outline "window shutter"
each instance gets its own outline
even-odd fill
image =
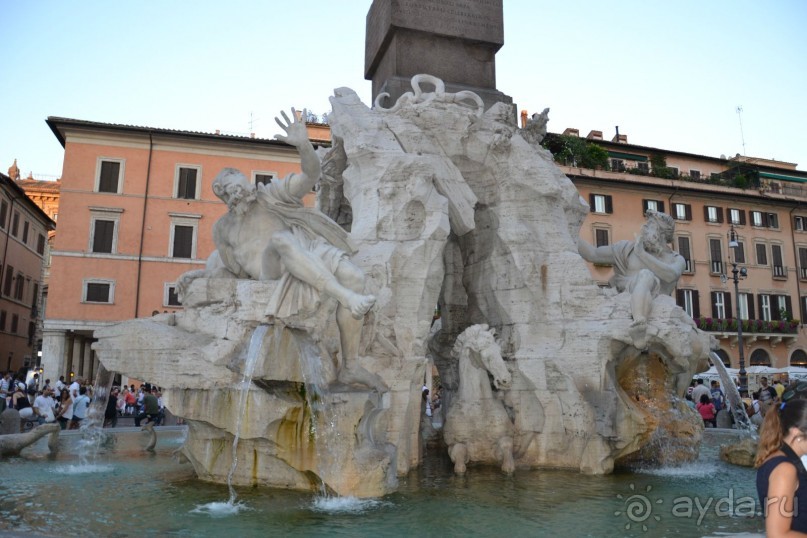
[[[717,212],[717,222],[719,223],[723,223],[724,221],[724,211],[722,207],[718,207],[716,208]]]
[[[705,206],[703,207],[704,211],[704,221],[706,222],[710,222],[709,215],[709,206]]]
[[[590,212],[594,212],[595,208],[595,195],[592,193],[590,193],[589,196],[589,200]]]
[[[785,296],[785,308],[791,320],[794,318],[793,314],[791,297],[788,295],[789,296]]]
[[[767,213],[761,212],[760,215],[761,213],[762,226],[764,227],[768,227],[768,218]]]
[[[118,192],[118,182],[120,171],[120,162],[102,161],[98,188],[99,192],[116,193]]]
[[[613,214],[612,197],[611,195],[606,195],[605,198],[605,205],[606,213],[609,214]]]
[[[747,222],[746,217],[746,212],[745,210],[741,210],[739,211],[740,221],[740,225],[746,225]]]
[[[719,317],[717,307],[717,292],[712,291],[714,292],[710,292],[711,300],[712,312],[712,316],[713,318],[717,318]]]
[[[692,220],[692,209],[690,204],[685,204],[685,214],[687,222]]]
[[[748,318],[752,320],[752,319],[756,319],[756,317],[754,309],[754,294],[750,293],[747,294],[748,310]]]
[[[764,294],[758,294],[757,298],[757,302],[758,312],[759,319],[762,319],[763,313],[763,303],[762,299]],[[770,297],[769,299],[769,305],[770,303]]]
[[[773,321],[777,321],[781,320],[780,310],[779,306],[778,297],[771,295],[769,301],[770,301],[771,319]]]
[[[660,212],[665,212],[665,208],[664,203],[663,201],[657,201],[657,205],[659,213]]]
[[[683,309],[685,304],[684,299],[684,291],[680,289],[676,289],[676,304]]]
[[[648,209],[648,201],[647,199],[643,199],[642,202],[643,209],[642,214],[645,215]]]
[[[732,306],[731,297],[730,293],[726,292],[724,295],[724,300],[726,315],[726,319],[730,319],[734,318],[734,313],[731,307]]]
[[[192,258],[193,227],[177,225],[174,229],[173,257],[178,258]]]
[[[699,299],[699,294],[698,290],[692,290],[693,306],[693,318],[700,318]]]

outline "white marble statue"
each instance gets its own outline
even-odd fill
[[[627,292],[631,294],[631,309],[634,322],[630,331],[637,349],[643,349],[647,342],[646,331],[653,300],[660,295],[670,295],[674,290],[685,268],[685,261],[683,257],[671,249],[669,245],[673,240],[674,220],[667,214],[648,209],[646,213],[646,221],[635,241],[622,240],[611,245],[595,247],[583,240],[578,238],[578,249],[582,257],[589,262],[614,265],[614,274],[609,282],[620,292]]]
[[[492,376],[496,391],[510,388],[511,376],[502,358],[500,345],[495,341],[495,332],[483,323],[467,328],[457,337],[452,354],[459,364],[459,385],[456,394],[452,398],[447,411],[444,437],[456,474],[465,473],[468,462],[487,463],[500,463],[503,471],[511,474],[514,470],[513,445],[513,424],[506,411],[501,396],[494,393],[488,374]]]
[[[181,299],[191,280],[201,277],[221,277],[263,280],[280,280],[269,303],[267,315],[280,319],[311,316],[320,306],[320,293],[334,298],[338,303],[336,318],[339,329],[343,364],[339,367],[340,381],[378,386],[378,379],[353,366],[358,354],[359,339],[364,316],[375,302],[375,297],[363,294],[364,274],[347,256],[356,252],[345,230],[317,209],[303,207],[302,198],[314,188],[321,175],[321,164],[308,137],[304,122],[292,108],[292,120],[282,111],[283,121],[276,117],[277,124],[287,133],[275,137],[296,147],[300,154],[302,171],[265,185],[253,186],[241,172],[232,168],[224,168],[213,181],[213,192],[227,204],[229,211],[214,224],[213,237],[217,250],[211,254],[205,270],[189,272],[182,276],[178,285]]]

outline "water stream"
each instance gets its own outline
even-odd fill
[[[711,352],[709,356],[711,362],[717,371],[720,377],[722,386],[729,404],[735,423],[735,429],[756,433],[756,428],[751,422],[747,414],[738,389],[734,381],[730,376],[721,358],[716,353]]]
[[[103,443],[107,440],[107,436],[103,429],[105,413],[115,374],[106,370],[100,362],[93,385],[92,395],[86,418],[82,420],[79,430],[81,434],[81,448],[78,452],[79,466],[76,471],[83,470],[83,472],[94,472],[99,468],[98,457]],[[100,467],[107,468],[104,464]]]
[[[237,513],[248,508],[244,503],[236,502],[237,494],[233,485],[233,479],[238,463],[238,447],[243,419],[247,409],[247,402],[252,383],[252,378],[269,325],[261,324],[254,330],[244,354],[244,364],[241,381],[239,385],[239,396],[238,409],[232,447],[232,462],[227,477],[227,485],[229,493],[228,502],[212,502],[198,507],[192,512],[201,513],[207,513],[215,517],[220,517]]]

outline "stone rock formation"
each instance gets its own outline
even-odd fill
[[[750,436],[745,437],[732,443],[725,444],[720,446],[719,455],[721,460],[731,464],[746,467],[754,467],[758,444],[758,439]]]
[[[364,319],[355,365],[382,383],[353,383],[341,376],[339,334],[333,320],[337,302],[326,296],[314,313],[288,324],[266,313],[278,281],[214,278],[207,274],[188,282],[181,313],[125,322],[96,332],[96,348],[104,367],[161,385],[166,406],[189,424],[185,452],[201,479],[224,482],[231,463],[234,434],[240,436],[235,484],[260,484],[300,489],[324,486],[344,495],[377,496],[396,489],[396,478],[420,464],[421,389],[429,352],[433,355],[444,387],[447,441],[459,441],[450,432],[477,432],[471,421],[486,420],[499,432],[494,450],[476,452],[466,443],[454,453],[464,461],[500,465],[506,472],[521,468],[566,468],[594,474],[610,472],[616,463],[636,457],[654,459],[661,440],[674,438],[679,447],[672,459],[692,457],[700,440],[699,420],[680,401],[698,361],[704,359],[712,342],[667,295],[652,299],[640,347],[634,340],[630,294],[597,287],[577,249],[578,232],[588,209],[569,179],[555,166],[548,151],[522,137],[511,105],[500,103],[486,109],[471,92],[446,93],[439,79],[422,74],[413,79],[413,89],[389,109],[367,107],[350,88],[335,89],[330,120],[334,145],[325,159],[321,212],[339,218],[357,249],[350,259],[367,277],[363,292],[376,300]],[[450,413],[453,398],[463,401],[461,357],[451,352],[460,333],[477,324],[496,329],[500,356],[511,382],[488,386],[491,396],[482,413]],[[248,351],[251,335],[260,324],[269,326],[257,352]],[[430,340],[431,317],[438,303],[442,313],[442,329]],[[241,385],[250,352],[256,360],[248,388]],[[238,406],[240,390],[248,390],[245,407]]]

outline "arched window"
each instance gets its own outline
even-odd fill
[[[727,368],[731,367],[730,357],[726,351],[722,349],[718,349],[720,350],[715,351],[715,354],[719,356],[723,363]]]
[[[763,349],[757,349],[751,354],[750,361],[750,366],[771,366],[770,355]]]
[[[792,354],[790,360],[790,365],[794,366],[807,367],[807,352],[801,349],[796,349]]]

